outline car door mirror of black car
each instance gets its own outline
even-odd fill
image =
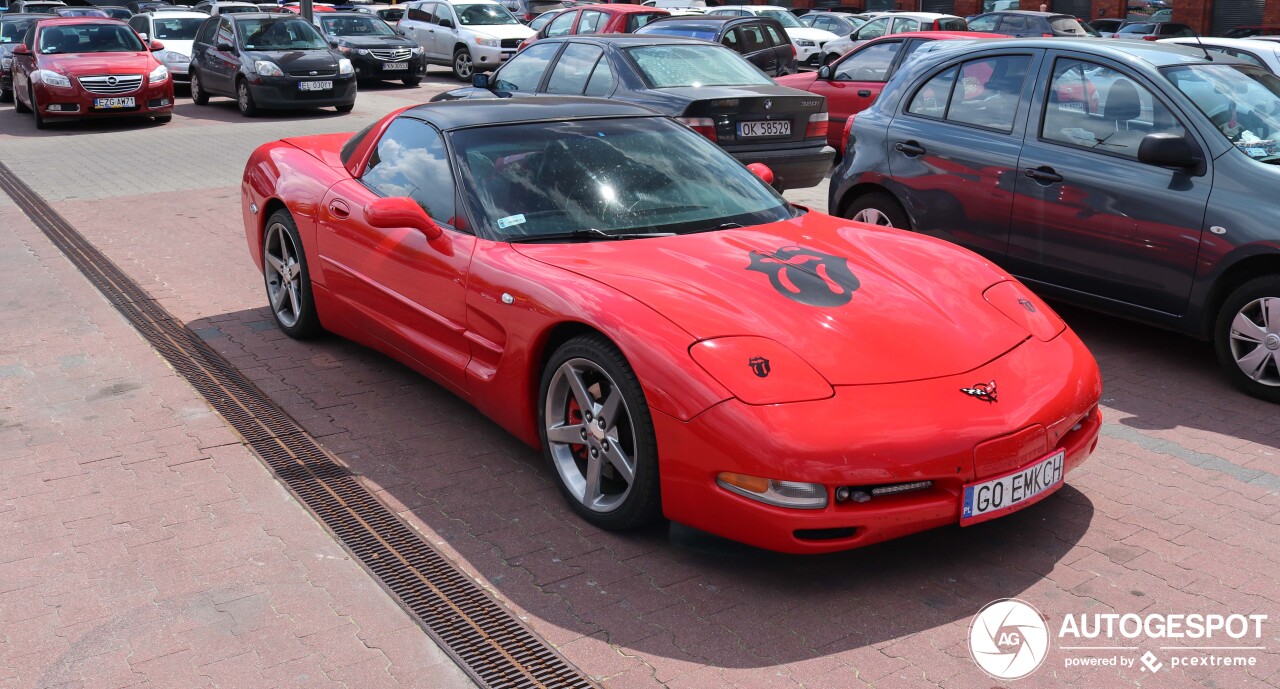
[[[824,80],[828,80],[832,78],[833,72],[833,68],[828,65],[821,67],[818,71],[818,79]]]
[[[1189,168],[1197,164],[1192,147],[1186,137],[1170,133],[1152,133],[1144,137],[1140,144],[1138,152],[1138,160],[1145,164],[1168,167]]]
[[[490,90],[490,75],[486,73],[477,73],[472,75],[472,86],[475,88]]]
[[[367,221],[371,226],[382,229],[410,228],[419,231],[430,241],[441,237],[443,231],[430,217],[418,202],[411,198],[403,197],[387,197],[378,199],[368,205],[365,212]]]

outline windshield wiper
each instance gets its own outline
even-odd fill
[[[508,239],[508,243],[525,243],[564,240],[592,241],[599,240],[619,240],[671,236],[676,233],[612,233],[603,231],[596,228],[585,228],[574,231],[514,237]]]
[[[735,222],[726,222],[718,225],[695,229],[682,233],[683,234],[691,234],[716,231],[731,229],[738,229],[746,227],[743,224]]]

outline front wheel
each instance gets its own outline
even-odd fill
[[[208,104],[209,100],[209,95],[203,88],[197,73],[194,68],[191,69],[189,89],[191,97],[194,104],[203,106]]]
[[[348,113],[352,111],[354,107],[354,103],[346,104],[335,106],[336,111],[343,114]]]
[[[422,79],[421,77],[415,77],[407,77],[402,80],[402,82],[405,86],[412,87],[416,87],[421,83]]]
[[[295,339],[306,339],[318,335],[322,330],[315,307],[308,267],[299,234],[289,212],[281,208],[268,218],[263,244],[263,271],[268,300],[274,318],[279,328],[288,336]]]
[[[244,117],[255,117],[258,113],[258,109],[253,99],[251,91],[246,81],[240,80],[237,85],[237,102],[239,110]]]
[[[822,61],[821,66],[829,66],[833,63],[838,59],[838,54],[832,53],[825,56]]]
[[[585,335],[570,340],[555,351],[542,374],[539,401],[540,435],[545,455],[556,474],[559,489],[574,510],[589,523],[604,529],[628,529],[657,521],[662,515],[655,430],[639,381],[620,351],[602,335]]]
[[[465,82],[470,82],[475,72],[473,61],[468,49],[464,48],[459,48],[453,55],[452,69],[455,77]]]
[[[910,221],[906,213],[894,197],[884,192],[872,192],[856,198],[842,214],[846,219],[884,227],[892,227],[907,230],[911,229]]]
[[[1228,296],[1219,312],[1215,327],[1214,342],[1220,365],[1233,384],[1248,394],[1273,403],[1280,403],[1280,277],[1264,276],[1246,282]]]
[[[164,115],[159,115],[154,117],[154,121],[158,124],[165,124],[169,123],[172,119],[172,114],[166,114]]]
[[[46,129],[47,122],[37,101],[33,86],[29,86],[29,101],[31,110],[34,115],[36,129],[41,130]]]

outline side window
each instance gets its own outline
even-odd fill
[[[404,17],[410,21],[427,23],[431,23],[431,8],[429,4],[418,3],[410,6]]]
[[[892,33],[897,33],[914,32],[920,30],[920,22],[914,19],[902,18],[897,18],[894,22]]]
[[[616,81],[607,57],[602,57],[597,63],[589,81],[584,95],[588,96],[603,97],[613,92]]]
[[[596,11],[584,11],[578,24],[575,34],[589,34],[596,33],[603,26],[605,17],[604,13]]]
[[[443,27],[446,23],[450,26],[456,28],[451,7],[449,3],[435,3],[432,15],[432,22]]]
[[[201,26],[197,40],[197,42],[208,44],[213,43],[216,34],[218,21],[210,19],[205,21]]]
[[[959,68],[954,67],[932,77],[917,91],[910,101],[907,112],[911,114],[942,119],[946,116],[946,108]]]
[[[494,76],[495,90],[532,92],[536,90],[551,59],[561,47],[561,43],[543,43],[539,42],[520,52],[501,67]]]
[[[625,33],[632,33],[641,27],[645,26],[651,21],[661,15],[653,14],[634,13],[627,16],[625,24]]]
[[[1266,64],[1257,56],[1247,51],[1235,49],[1227,49],[1225,52],[1237,58],[1258,66],[1261,67],[1266,68]],[[1214,50],[1214,47],[1208,47],[1209,50]]]
[[[1000,32],[1021,33],[1028,31],[1028,23],[1026,17],[1019,15],[1005,15],[1001,21],[1000,28]]]
[[[741,32],[737,29],[733,29],[725,34],[721,41],[723,45],[724,45],[735,51],[740,53],[744,52],[742,46]]]
[[[927,43],[934,42],[924,39],[912,39],[907,41],[906,41],[902,50],[903,54],[902,61],[905,65],[905,61],[915,52]]]
[[[137,15],[129,19],[129,24],[138,34],[147,34],[149,39],[151,38],[147,23],[147,17],[144,15]]]
[[[573,26],[574,21],[578,14],[577,12],[566,12],[555,18],[547,27],[546,32],[546,37],[555,37],[569,34]]]
[[[1170,110],[1149,91],[1125,74],[1101,65],[1069,59],[1059,59],[1055,64],[1040,136],[1046,140],[1103,151],[1136,159],[1141,140],[1150,133],[1169,133],[1184,137],[1185,130]]]
[[[575,43],[567,46],[562,52],[551,72],[545,92],[556,94],[579,95],[583,93],[595,65],[602,55],[604,50],[596,46]]]
[[[884,35],[888,29],[890,18],[880,18],[867,23],[855,33],[856,40],[867,40],[880,37]]]
[[[766,25],[764,28],[768,37],[768,43],[769,47],[776,47],[786,45],[789,41],[784,39],[780,36],[779,32],[775,27]]]
[[[455,192],[451,168],[442,136],[435,129],[423,122],[401,116],[390,125],[377,145],[361,178],[363,183],[379,194],[386,197],[407,196],[418,202],[432,219],[439,223],[453,225]]]
[[[740,37],[743,43],[741,50],[746,54],[750,54],[764,49],[768,46],[763,26],[757,24],[739,27]]]
[[[992,32],[995,30],[999,15],[983,15],[968,21],[968,30],[978,32]]]
[[[881,82],[886,81],[892,64],[902,46],[902,42],[897,40],[888,40],[867,47],[850,56],[839,64],[833,78],[838,81]]]
[[[230,20],[223,18],[219,20],[216,39],[217,44],[225,44],[235,45],[235,37],[233,28]]]
[[[1011,133],[1031,58],[1027,56],[1000,56],[967,62],[960,66],[959,78],[953,89],[946,116],[946,120],[989,128]]]

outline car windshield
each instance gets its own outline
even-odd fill
[[[241,45],[244,49],[266,51],[275,50],[324,49],[329,46],[312,24],[300,18],[279,18],[247,19],[239,23]]]
[[[559,0],[529,0],[528,5],[531,12],[537,14],[568,8],[570,5]]]
[[[61,16],[68,17],[88,17],[111,18],[106,12],[93,8],[56,8],[55,13]]]
[[[453,150],[464,178],[477,193],[470,199],[473,213],[497,235],[507,240],[536,241],[539,237],[571,239],[566,233],[588,234],[583,239],[604,238],[609,234],[662,234],[714,230],[724,227],[757,225],[793,218],[798,212],[769,187],[707,139],[680,124],[662,117],[527,124],[464,129],[451,134]]]
[[[146,49],[133,30],[126,25],[111,23],[49,26],[40,31],[39,50],[41,54],[96,53],[119,52],[140,52]]]
[[[200,18],[167,18],[155,17],[154,22],[154,38],[163,40],[186,41],[192,41],[205,20]]]
[[[717,33],[715,28],[702,25],[691,25],[662,22],[648,24],[636,32],[643,34],[656,34],[696,38],[715,42]]]
[[[241,6],[237,5],[233,6],[227,6],[219,5],[218,10],[219,14],[252,13],[260,12],[261,10],[255,6]]]
[[[650,85],[654,88],[761,85],[769,84],[773,82],[737,53],[723,47],[707,45],[656,45],[628,48],[626,51]]]
[[[22,20],[12,20],[0,21],[0,44],[7,44],[20,42],[27,29],[35,19],[24,19]]]
[[[774,19],[787,28],[805,28],[799,21],[791,12],[783,10],[763,10],[756,13],[760,16]]]
[[[371,36],[394,35],[394,31],[388,26],[386,22],[378,18],[369,16],[343,16],[341,17],[325,17],[321,19],[322,26],[327,33],[337,36]]]
[[[1280,163],[1280,78],[1261,68],[1241,65],[1196,65],[1167,68],[1164,75],[1211,120],[1220,133],[1239,149],[1255,160],[1271,163]]]
[[[472,25],[499,25],[518,24],[519,22],[504,6],[495,4],[459,4],[454,6],[461,24],[465,26]]]

